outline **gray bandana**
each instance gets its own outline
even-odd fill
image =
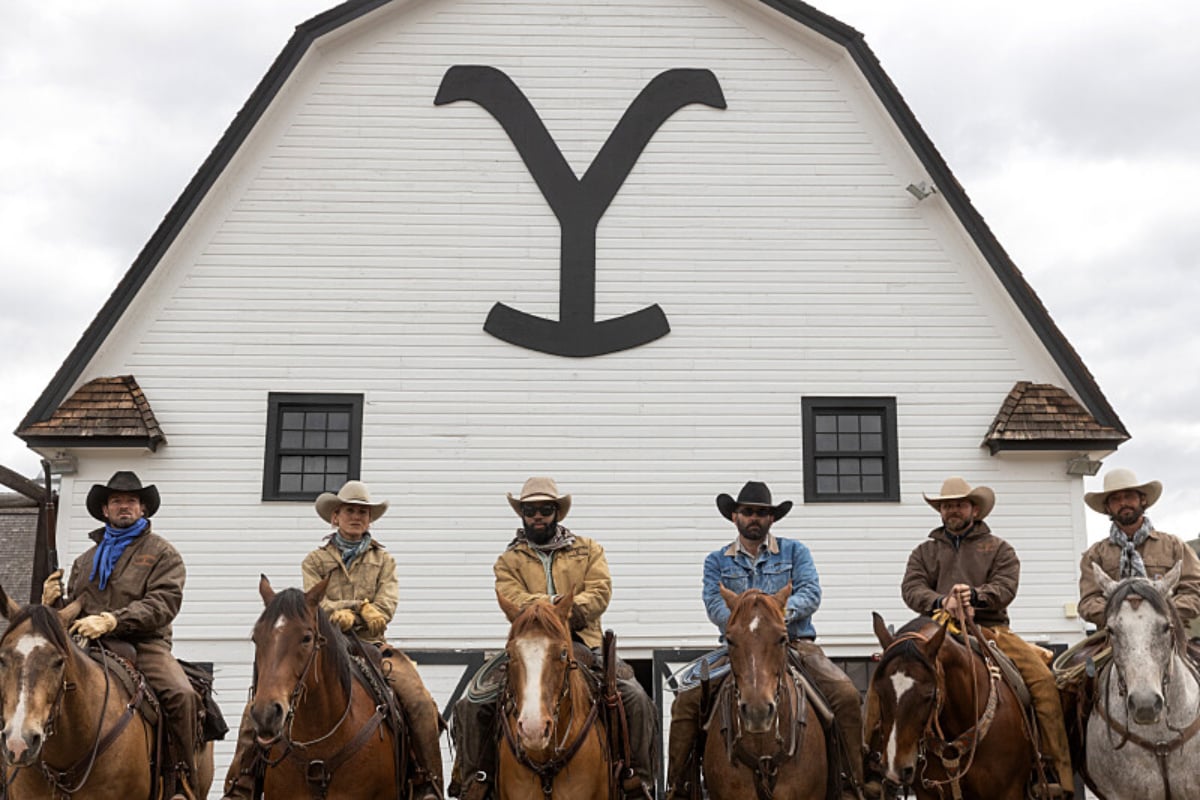
[[[555,533],[550,540],[543,544],[537,544],[531,541],[526,537],[524,529],[518,529],[516,538],[507,546],[511,549],[523,541],[536,551],[547,553],[571,547],[575,542],[575,537],[573,533],[562,525],[558,525]]]
[[[1110,528],[1109,541],[1116,546],[1121,549],[1120,572],[1118,579],[1123,579],[1136,576],[1146,577],[1147,573],[1142,556],[1137,550],[1146,540],[1153,529],[1152,523],[1148,517],[1143,516],[1143,523],[1132,537],[1127,536],[1114,522]]]
[[[339,532],[335,531],[331,538],[341,554],[344,565],[349,568],[353,561],[357,558],[369,548],[371,539],[369,532],[364,534],[360,540],[356,542],[348,540],[342,537]]]

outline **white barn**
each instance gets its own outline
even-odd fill
[[[532,474],[552,474],[575,499],[568,525],[607,547],[615,595],[606,619],[630,659],[715,643],[699,598],[702,557],[733,537],[713,498],[756,478],[798,506],[775,530],[808,543],[821,573],[825,597],[815,625],[831,656],[862,659],[874,649],[870,611],[906,620],[898,588],[907,555],[938,520],[921,498],[953,473],[997,490],[993,528],[1015,546],[1025,565],[1013,616],[1016,630],[1041,641],[1071,641],[1082,629],[1073,612],[1077,558],[1085,545],[1081,474],[1129,436],[1098,386],[985,224],[857,31],[795,0],[513,0],[351,0],[301,25],[21,424],[18,435],[62,470],[59,548],[65,563],[87,546],[86,490],[118,469],[133,469],[163,493],[155,527],[183,552],[190,574],[175,646],[184,657],[217,663],[220,698],[233,723],[249,681],[249,630],[260,609],[258,573],[281,585],[299,584],[299,561],[326,533],[311,504],[316,491],[359,476],[393,506],[374,531],[399,560],[402,609],[388,631],[405,648],[435,652],[499,647],[507,628],[493,598],[491,566],[518,524],[504,497]],[[428,678],[445,699],[463,668],[430,664]]]

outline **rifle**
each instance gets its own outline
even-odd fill
[[[57,494],[53,491],[51,479],[51,466],[48,460],[42,459],[41,464],[43,468],[44,488],[45,493],[42,508],[46,546],[46,576],[59,569],[59,564],[56,543],[57,509]],[[53,605],[59,609],[64,605],[61,596]]]

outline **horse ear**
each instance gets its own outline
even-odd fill
[[[510,623],[514,621],[520,614],[520,608],[497,591],[497,598],[500,606],[503,612]]]
[[[872,612],[873,622],[873,628],[880,645],[886,649],[893,643],[894,637],[888,629],[884,620],[880,614],[876,612]]]
[[[729,609],[732,610],[739,594],[725,587],[723,584],[719,587],[721,596]]]
[[[269,605],[274,598],[276,594],[272,588],[269,580],[265,574],[260,574],[259,591],[264,603],[264,606]]]
[[[778,603],[781,608],[786,609],[786,603],[792,593],[792,583],[789,581],[785,587],[773,595],[774,600]]]
[[[56,612],[59,619],[64,627],[69,627],[77,618],[82,608],[82,598],[78,598],[69,604]]]
[[[1157,588],[1162,592],[1165,597],[1170,597],[1179,582],[1182,572],[1182,561],[1178,561],[1161,579],[1153,581]]]
[[[320,602],[324,597],[331,577],[327,576],[304,593],[306,604],[314,608],[318,606]]]
[[[1106,600],[1110,597],[1118,584],[1118,582],[1111,579],[1104,571],[1098,562],[1092,562],[1092,567],[1094,576],[1097,583],[1100,587]]]
[[[20,610],[20,606],[8,596],[2,586],[0,586],[0,612],[6,619],[10,619]]]
[[[929,655],[936,655],[946,638],[947,632],[949,628],[949,621],[947,624],[938,626],[938,630],[928,641],[927,649]]]

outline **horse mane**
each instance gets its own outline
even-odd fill
[[[332,659],[339,684],[345,692],[350,693],[354,668],[350,650],[351,642],[343,632],[331,623],[325,610],[318,606],[316,610],[318,631],[327,644],[326,651]],[[267,605],[254,626],[256,636],[281,616],[299,620],[304,620],[309,612],[305,593],[298,588],[292,587],[279,591]]]
[[[773,600],[772,594],[758,589],[748,589],[739,595],[735,607],[737,612],[746,613],[746,609],[760,608],[765,609],[782,624],[785,620],[784,610]],[[735,609],[731,609],[731,621]]]
[[[49,640],[60,652],[67,653],[72,652],[72,644],[64,627],[53,609],[39,604],[25,605],[9,621],[8,627],[0,638],[0,642],[6,640],[10,634],[26,621],[30,623],[33,632]]]
[[[553,605],[548,601],[539,600],[530,604],[513,620],[509,636],[510,641],[524,635],[531,630],[544,631],[559,640],[565,640],[570,638],[569,630],[564,622],[558,615]]]
[[[1143,599],[1150,604],[1153,609],[1167,618],[1171,624],[1174,650],[1187,661],[1187,633],[1174,603],[1149,580],[1138,575],[1121,581],[1108,598],[1105,611],[1105,620],[1115,613],[1131,594]]]
[[[921,649],[918,644],[918,640],[913,638],[906,638],[895,642],[884,651],[876,666],[875,672],[881,674],[885,666],[895,660],[908,659],[915,659],[923,664],[932,671],[936,671],[935,666]],[[935,624],[930,616],[918,616],[906,624],[895,633],[897,637],[912,633],[918,633],[931,624]]]

